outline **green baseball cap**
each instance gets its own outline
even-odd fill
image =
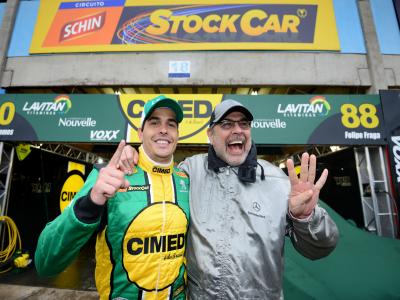
[[[144,109],[142,113],[141,126],[142,129],[143,127],[145,122],[151,115],[155,109],[163,107],[169,108],[173,111],[174,111],[176,116],[176,120],[179,124],[183,119],[183,112],[181,107],[177,101],[171,98],[167,98],[167,97],[163,95],[160,95],[150,100],[145,104]]]

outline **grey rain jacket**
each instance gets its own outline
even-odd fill
[[[235,173],[237,168],[229,167],[221,168],[219,174],[207,168],[207,154],[199,154],[186,159],[180,166],[190,176],[190,208],[191,218],[188,236],[187,254],[188,280],[190,299],[282,299],[283,256],[285,236],[288,232],[295,247],[302,255],[311,259],[317,259],[326,256],[335,248],[338,237],[338,228],[323,208],[317,206],[311,219],[307,221],[294,220],[287,216],[290,187],[289,179],[282,170],[263,160],[258,160],[265,172],[265,180],[260,180],[261,168],[257,166],[257,178],[255,183],[241,183]]]

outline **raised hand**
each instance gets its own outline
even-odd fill
[[[116,151],[106,167],[100,169],[98,177],[91,191],[90,196],[93,202],[99,205],[103,205],[110,198],[114,196],[117,191],[121,188],[125,188],[129,187],[129,182],[125,179],[123,171],[118,168],[118,162],[120,161],[121,155],[125,146],[125,141],[121,140]]]
[[[135,148],[129,145],[125,145],[123,149],[123,151],[120,157],[117,167],[126,174],[131,175],[138,161],[138,157],[139,157],[138,153]]]
[[[293,161],[290,159],[287,160],[287,167],[290,180],[291,188],[289,199],[289,209],[291,213],[295,218],[302,219],[309,217],[317,204],[320,191],[325,183],[328,175],[328,170],[324,169],[318,181],[314,184],[316,173],[316,159],[315,155],[308,156],[310,155],[307,153],[302,153],[300,177],[296,175]]]

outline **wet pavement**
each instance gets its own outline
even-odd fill
[[[40,277],[37,273],[33,263],[25,269],[16,269],[0,275],[0,299],[91,299],[98,299],[98,295],[96,291],[94,276],[95,261],[94,254],[94,243],[90,242],[81,251],[76,260],[65,270],[56,276],[52,277]]]

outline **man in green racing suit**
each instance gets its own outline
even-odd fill
[[[174,167],[173,155],[178,141],[178,124],[183,118],[182,109],[176,101],[164,96],[160,96],[146,103],[142,116],[142,126],[138,131],[142,145],[139,150],[139,159],[138,164],[132,175],[126,176],[117,165],[126,142],[121,142],[108,165],[100,169],[94,168],[88,177],[84,185],[61,215],[47,225],[40,236],[35,256],[35,262],[38,273],[45,276],[55,275],[65,269],[77,255],[84,244],[97,230],[96,253],[96,266],[95,275],[97,288],[101,299],[186,299],[186,267],[184,258],[189,217],[189,181],[187,175]]]

